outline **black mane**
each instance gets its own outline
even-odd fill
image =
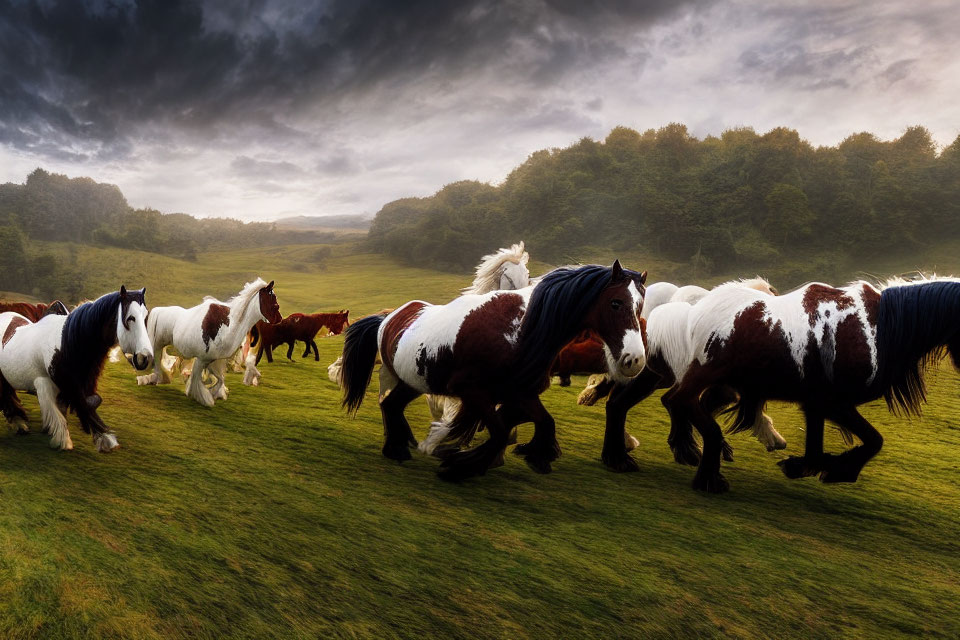
[[[877,314],[877,350],[878,364],[877,381],[883,386],[886,402],[892,411],[919,415],[921,406],[926,399],[924,375],[926,367],[942,359],[949,348],[955,364],[960,365],[960,281],[932,281],[924,283],[890,287],[882,291]]]
[[[67,316],[62,330],[60,347],[54,354],[50,367],[50,376],[60,389],[60,400],[75,410],[79,403],[86,402],[86,398],[96,392],[97,382],[109,350],[117,344],[116,329],[121,298],[120,292],[113,292],[78,307]],[[128,300],[143,302],[135,297],[138,292],[128,292]]]
[[[545,274],[533,291],[521,324],[515,358],[517,363],[510,374],[508,383],[511,387],[527,389],[542,386],[553,361],[561,349],[579,334],[585,316],[599,295],[611,282],[612,268],[598,265],[587,265],[579,267],[562,267]],[[640,273],[624,269],[625,276],[639,283]]]

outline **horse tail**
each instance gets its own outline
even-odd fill
[[[343,393],[342,406],[350,413],[356,413],[362,403],[367,388],[370,382],[378,351],[378,337],[379,328],[386,316],[382,315],[373,315],[362,319],[353,324],[345,333],[341,374]]]
[[[255,348],[257,343],[260,338],[260,333],[258,328],[256,324],[254,324],[250,331],[251,340],[250,343],[250,348]]]
[[[475,436],[481,424],[481,420],[479,416],[469,410],[465,404],[461,403],[455,416],[449,423],[447,433],[442,438],[435,449],[453,452],[469,445]]]

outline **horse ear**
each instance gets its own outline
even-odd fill
[[[121,298],[125,298],[127,295],[127,291],[125,287],[125,285],[121,285],[120,292],[119,291],[120,295]]]
[[[647,271],[645,270],[641,273],[640,278],[640,285],[644,285],[646,281],[647,277]]]
[[[611,281],[620,281],[623,277],[623,269],[618,259],[617,258],[612,266]]]
[[[275,282],[274,280],[271,280],[267,286],[266,289],[268,290],[272,290],[274,286]]]
[[[146,291],[146,287],[143,287],[139,292],[141,296],[144,296]]]

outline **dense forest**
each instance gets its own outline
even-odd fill
[[[37,291],[45,297],[74,294],[81,286],[71,272],[71,267],[40,247],[35,249],[30,241],[65,241],[83,244],[103,245],[134,249],[194,260],[201,249],[218,250],[242,247],[273,246],[290,243],[331,242],[332,234],[281,229],[272,223],[248,223],[226,218],[195,218],[186,214],[165,214],[152,209],[135,209],[130,206],[117,186],[95,182],[89,178],[70,178],[38,168],[28,176],[24,184],[1,184],[0,190],[0,290]]]
[[[497,186],[467,180],[448,185],[429,198],[404,198],[384,205],[373,222],[368,237],[373,248],[412,264],[449,269],[468,269],[480,254],[523,237],[539,259],[567,262],[589,247],[639,250],[693,266],[701,273],[758,269],[802,255],[828,261],[830,255],[861,256],[879,253],[915,253],[932,241],[960,233],[960,137],[940,152],[924,127],[911,127],[895,140],[883,142],[870,133],[853,134],[834,147],[814,147],[789,128],[778,128],[762,135],[748,128],[730,129],[718,137],[695,138],[682,124],[674,124],[642,133],[618,126],[601,142],[585,138],[567,148],[537,151]]]

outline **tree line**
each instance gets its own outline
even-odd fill
[[[96,182],[88,177],[72,178],[38,168],[29,175],[23,184],[6,183],[0,187],[0,290],[28,291],[35,290],[44,297],[64,295],[70,298],[81,286],[71,275],[71,266],[41,247],[34,247],[32,241],[60,241],[141,250],[194,261],[200,251],[336,241],[331,233],[282,229],[271,223],[248,223],[226,218],[197,218],[181,213],[165,214],[153,209],[130,207],[118,186]]]
[[[878,252],[912,253],[945,236],[957,237],[960,230],[960,137],[940,152],[927,129],[910,127],[896,140],[884,141],[869,133],[853,134],[835,146],[814,147],[789,128],[776,128],[762,135],[749,128],[729,129],[718,137],[696,138],[680,123],[641,133],[625,127],[614,128],[603,142],[585,138],[566,148],[536,151],[498,186],[468,180],[449,184],[430,197],[400,199],[385,205],[376,215],[367,237],[372,248],[411,264],[454,270],[470,269],[479,255],[522,237],[541,259],[562,263],[590,247],[640,250],[689,265],[703,273],[760,269],[798,256],[874,255]]]

